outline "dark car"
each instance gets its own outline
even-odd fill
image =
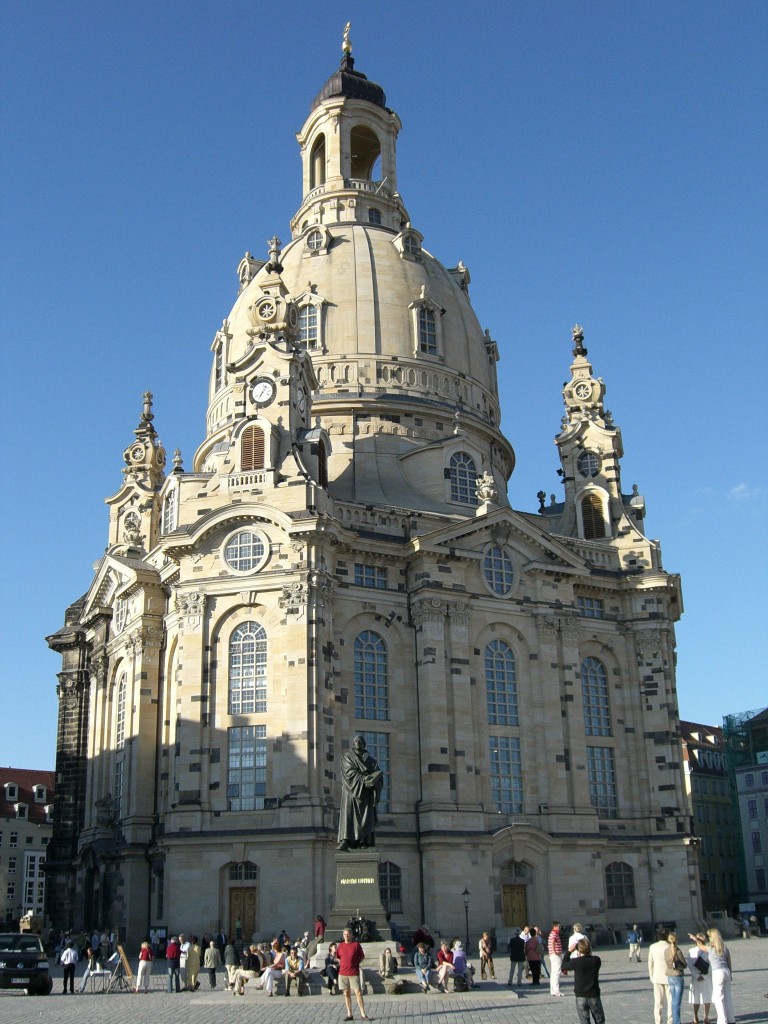
[[[39,936],[28,933],[0,933],[0,989],[25,989],[29,995],[48,995],[52,988],[52,980],[49,974],[49,963],[43,944]]]

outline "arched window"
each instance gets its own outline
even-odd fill
[[[486,550],[483,569],[486,582],[493,592],[501,596],[505,596],[511,591],[514,581],[514,570],[511,558],[504,548],[494,545]]]
[[[431,355],[437,355],[438,350],[436,320],[434,312],[430,309],[423,306],[419,310],[418,316],[419,330],[419,350],[423,353]]]
[[[381,901],[386,911],[391,914],[397,914],[402,913],[402,877],[400,867],[395,863],[384,861],[379,864],[378,872],[379,876],[379,885]]]
[[[258,879],[258,866],[249,861],[238,863],[231,863],[229,867],[229,881],[253,881]]]
[[[476,482],[477,472],[474,460],[467,452],[456,452],[451,457],[449,470],[451,491],[450,492],[451,500],[473,505],[477,505],[476,488]]]
[[[266,694],[267,652],[266,630],[260,625],[252,620],[239,626],[231,635],[229,646],[229,714],[245,714],[265,712],[267,708]]]
[[[584,539],[597,539],[604,538],[606,534],[602,500],[597,493],[590,493],[582,498],[581,505]]]
[[[163,503],[162,524],[162,533],[167,534],[176,529],[177,522],[176,519],[176,493],[173,489],[165,498]]]
[[[580,670],[583,700],[585,727],[586,735],[591,736],[611,736],[611,727],[607,680],[605,668],[599,660],[593,657],[587,657],[582,662]]]
[[[317,447],[317,472],[318,474],[317,483],[320,487],[327,488],[328,484],[328,465],[326,445],[320,440]]]
[[[313,304],[309,303],[300,308],[299,317],[299,342],[308,349],[316,349],[318,342],[318,308]]]
[[[374,180],[381,152],[381,148],[378,137],[372,129],[364,125],[360,125],[352,128],[350,135],[351,163],[351,177],[355,179]]]
[[[485,651],[485,672],[488,722],[492,725],[510,725],[515,726],[519,724],[515,657],[511,648],[504,640],[496,639],[487,645]]]
[[[605,881],[607,905],[609,909],[636,908],[636,900],[633,868],[625,862],[612,862],[605,867]]]
[[[326,177],[325,136],[320,134],[313,145],[310,158],[310,189],[313,189],[325,183]]]
[[[355,638],[354,653],[355,717],[362,719],[388,720],[388,675],[387,650],[383,638],[374,632],[365,629]]]
[[[246,471],[259,470],[264,468],[265,448],[264,432],[259,426],[250,426],[243,431],[241,442],[241,470]]]
[[[115,749],[119,751],[123,750],[125,742],[126,718],[127,688],[127,674],[123,673],[120,677],[117,685],[115,709]]]

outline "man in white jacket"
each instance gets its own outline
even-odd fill
[[[668,947],[667,939],[668,929],[662,928],[657,931],[657,940],[648,949],[648,963],[649,977],[654,989],[654,1024],[663,1024],[662,1020],[665,1003],[666,1003],[666,1018],[667,1024],[671,1024],[672,1018],[667,975],[667,965],[665,959],[665,952]]]

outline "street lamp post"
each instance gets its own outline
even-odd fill
[[[463,899],[465,912],[465,947],[467,950],[467,954],[469,954],[469,913],[470,893],[466,888],[461,895]]]
[[[652,931],[651,941],[654,941],[655,937],[655,920],[654,897],[654,889],[650,887],[647,891],[649,901],[651,921],[651,933]]]

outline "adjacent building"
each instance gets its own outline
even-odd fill
[[[655,917],[692,923],[700,914],[696,856],[681,767],[675,675],[675,624],[682,611],[680,579],[664,568],[659,543],[644,534],[644,498],[622,484],[623,436],[604,403],[606,384],[593,370],[581,328],[573,328],[556,450],[563,491],[532,510],[513,509],[506,493],[516,454],[502,427],[496,364],[509,347],[481,327],[470,300],[470,272],[463,263],[445,267],[408,211],[395,157],[400,122],[380,87],[357,70],[346,41],[343,60],[316,96],[298,138],[303,189],[286,244],[273,237],[265,260],[246,254],[237,267],[238,293],[212,341],[204,436],[188,467],[177,450],[169,467],[155,428],[152,396],[147,394],[109,504],[108,544],[87,594],[73,603],[47,644],[60,654],[56,821],[50,860],[50,912],[54,925],[111,924],[136,941],[151,927],[231,929],[238,918],[245,934],[302,930],[334,903],[340,756],[360,733],[385,773],[378,828],[379,880],[384,905],[400,922],[464,934],[463,889],[471,893],[470,919],[498,929],[553,918],[619,926]],[[635,464],[656,456],[638,449]]]
[[[705,917],[714,914],[724,914],[732,917],[740,899],[741,859],[742,855],[738,818],[735,808],[726,761],[722,728],[681,720],[681,738],[686,789],[692,818],[698,857],[702,904]]]
[[[44,911],[45,889],[45,863],[53,828],[54,772],[12,768],[0,768],[0,918],[5,928],[16,927],[22,916],[30,914],[41,918]]]
[[[724,718],[724,733],[728,764],[735,787],[744,853],[745,882],[741,903],[754,904],[754,913],[763,928],[768,928],[768,886],[766,882],[766,855],[768,851],[768,708],[760,710],[734,714]]]

